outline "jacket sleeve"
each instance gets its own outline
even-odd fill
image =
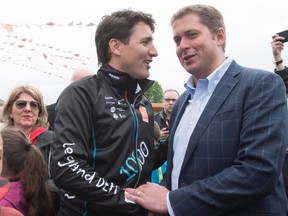
[[[52,146],[52,152],[51,171],[54,182],[59,188],[63,189],[94,206],[100,206],[103,208],[108,208],[112,211],[114,210],[120,213],[132,213],[140,208],[138,205],[132,204],[125,201],[124,190],[114,183],[106,180],[103,176],[99,176],[97,172],[93,168],[93,164],[88,164],[88,158],[92,156],[88,154],[91,144],[91,136],[93,127],[92,120],[93,119],[92,112],[93,103],[95,103],[95,95],[91,96],[91,91],[84,90],[78,86],[72,86],[70,85],[63,91],[58,99],[56,109],[57,113],[54,125],[54,142]]]

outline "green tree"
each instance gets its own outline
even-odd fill
[[[151,103],[161,103],[163,98],[163,90],[161,86],[158,81],[155,81],[153,85],[145,92],[145,96],[149,99]]]

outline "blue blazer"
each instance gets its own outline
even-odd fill
[[[288,141],[287,109],[284,84],[281,78],[274,73],[261,70],[242,67],[233,61],[227,71],[219,82],[199,119],[191,136],[180,173],[178,189],[169,193],[169,199],[174,212],[178,216],[192,216],[196,215],[203,216],[216,215],[247,216],[270,215],[277,216],[286,215],[287,209],[287,199],[285,193],[281,171],[283,165],[286,145]],[[171,172],[173,168],[173,143],[174,135],[190,95],[187,91],[182,94],[174,105],[171,117],[167,172],[163,184],[171,190]]]

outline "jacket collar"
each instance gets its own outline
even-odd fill
[[[153,85],[154,81],[147,79],[138,79],[131,76],[127,73],[126,72],[122,72],[114,68],[107,64],[103,64],[97,73],[97,75],[100,79],[104,80],[109,83],[112,87],[119,89],[123,91],[127,91],[129,95],[134,95],[138,86],[139,86],[142,92],[144,92]]]

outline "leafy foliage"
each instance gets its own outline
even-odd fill
[[[161,86],[158,81],[155,81],[153,85],[145,92],[145,96],[149,99],[151,103],[161,103],[163,98],[163,90]]]

